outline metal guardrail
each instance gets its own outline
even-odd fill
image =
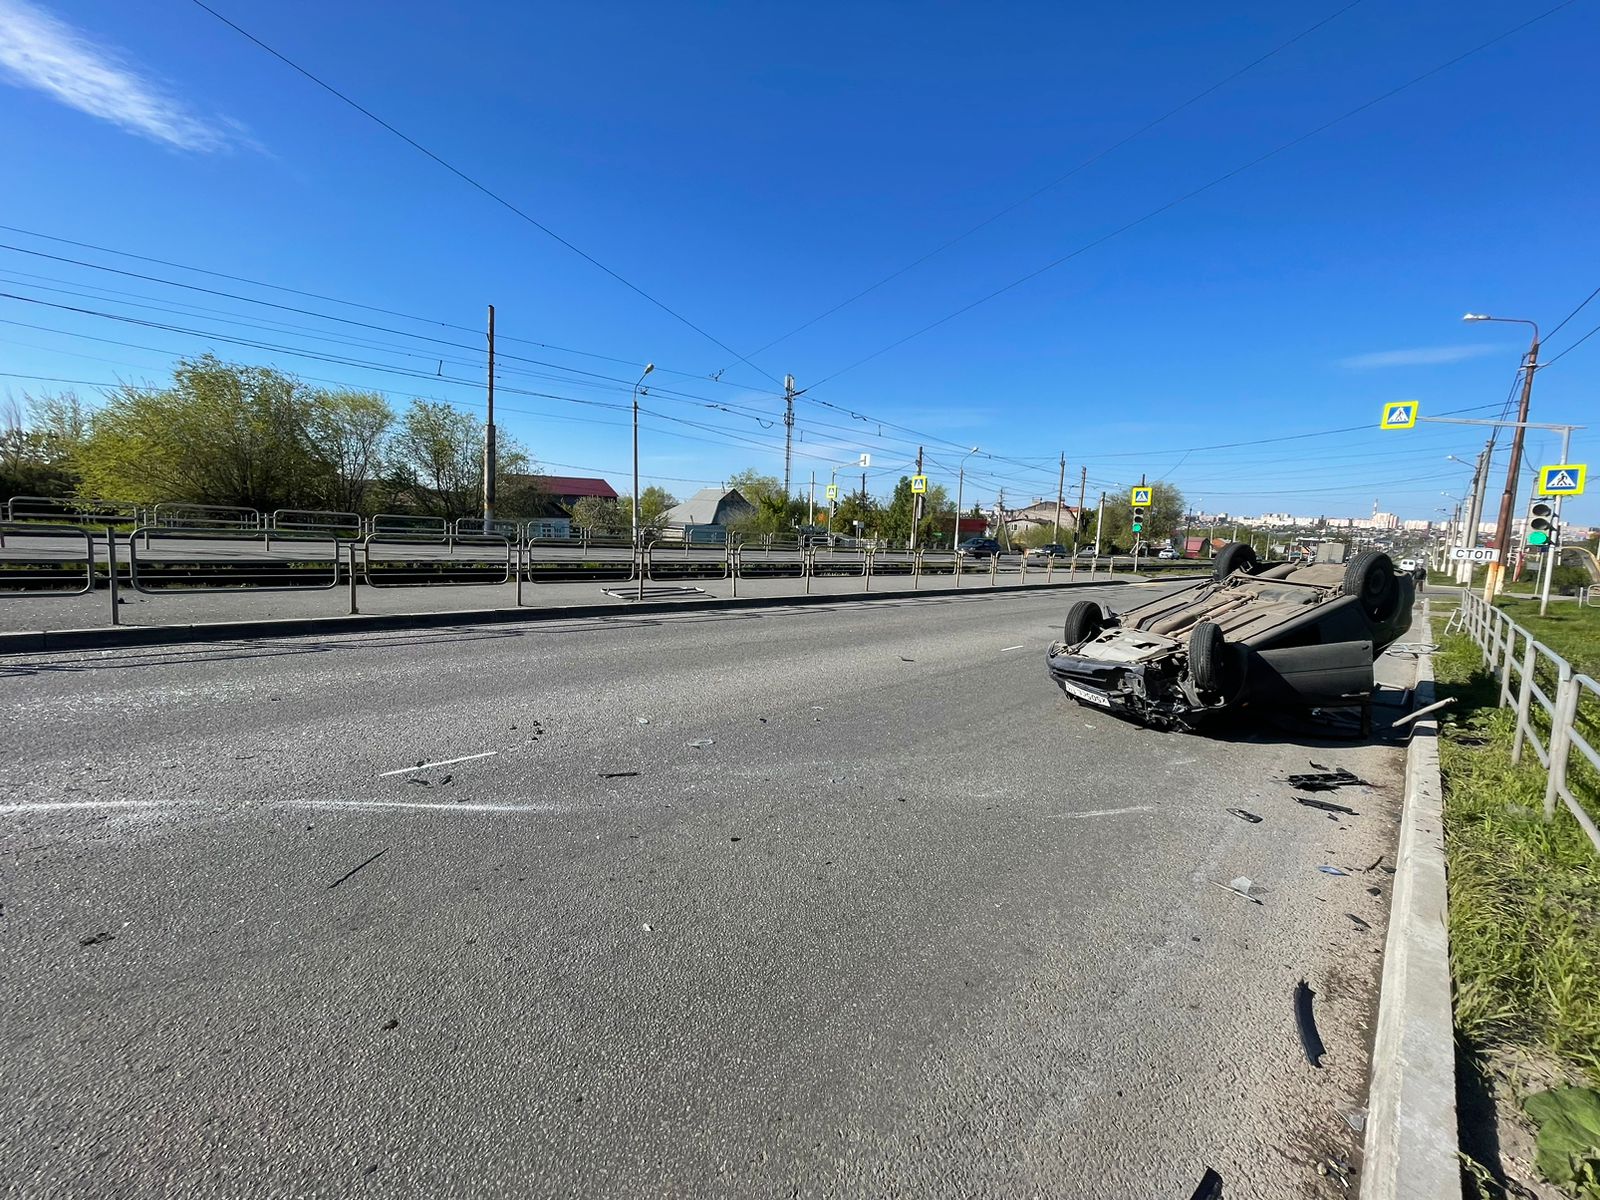
[[[69,590],[61,588],[24,589],[0,591],[0,597],[47,597],[83,595],[92,591],[95,584],[95,555],[93,537],[88,529],[74,525],[14,524],[8,522],[0,526],[0,546],[3,546],[3,535],[21,536],[82,537],[85,549],[84,557],[85,565],[83,586]],[[77,578],[75,571],[70,578]]]
[[[19,522],[31,520],[46,520],[61,524],[90,524],[101,525],[126,521],[140,521],[143,511],[139,505],[126,502],[93,499],[83,500],[27,495],[12,496],[6,503],[4,521]]]
[[[160,502],[151,509],[148,525],[158,527],[181,528],[201,528],[228,535],[241,531],[255,532],[263,527],[263,516],[258,510],[241,506],[170,502]]]
[[[357,539],[366,531],[364,519],[357,513],[326,510],[308,510],[280,509],[273,512],[263,526],[273,532],[308,533],[326,533],[348,539]]]
[[[133,529],[127,536],[129,573],[128,581],[133,590],[149,595],[254,592],[280,592],[330,590],[338,585],[340,577],[340,551],[338,538],[316,539],[312,545],[324,539],[333,549],[328,559],[328,578],[322,579],[322,572],[293,567],[294,560],[279,558],[263,558],[254,562],[229,559],[229,571],[237,572],[243,567],[258,567],[277,575],[292,577],[305,574],[309,581],[290,583],[256,583],[244,578],[225,586],[211,585],[187,585],[179,580],[160,586],[148,578],[141,580],[137,543],[143,537],[147,555],[153,540],[173,541],[215,539],[220,535],[218,530],[144,526]],[[248,535],[251,540],[260,539],[267,550],[271,531],[259,530]],[[226,530],[222,533],[232,540],[240,540],[244,533],[238,530]],[[165,560],[186,565],[195,565],[193,560]]]
[[[441,534],[429,539],[413,534],[375,532],[361,539],[361,573],[363,582],[374,588],[389,588],[409,586],[404,583],[384,583],[373,577],[371,547],[375,544],[391,544],[413,546],[427,544],[444,544],[451,553],[458,549],[480,546],[498,546],[504,549],[504,569],[499,578],[436,579],[429,582],[429,586],[493,585],[511,582],[515,576],[520,581],[522,570],[521,544],[499,534]],[[467,565],[452,559],[438,559],[427,564],[434,569],[443,566],[458,570]],[[410,570],[401,573],[415,574],[417,567],[409,563]]]
[[[1515,723],[1511,760],[1520,763],[1524,744],[1530,745],[1547,775],[1544,809],[1546,820],[1552,819],[1559,799],[1565,806],[1600,852],[1600,829],[1584,807],[1585,800],[1574,788],[1571,753],[1575,749],[1600,774],[1600,752],[1583,730],[1600,727],[1600,686],[1592,677],[1575,673],[1567,661],[1514,622],[1506,612],[1490,605],[1473,592],[1462,590],[1458,621],[1482,652],[1486,664],[1499,681],[1499,706],[1515,708]]]

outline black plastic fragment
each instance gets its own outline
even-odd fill
[[[1250,812],[1241,808],[1229,808],[1225,811],[1250,823],[1260,823],[1263,818],[1256,814]]]
[[[1222,1186],[1222,1177],[1212,1168],[1207,1167],[1197,1187],[1191,1196],[1191,1200],[1222,1200],[1223,1195]]]
[[[1315,1024],[1312,1004],[1315,993],[1302,978],[1297,983],[1294,993],[1295,1014],[1302,1047],[1309,1063],[1315,1068],[1321,1068],[1321,1060],[1326,1051]]]
[[[1344,768],[1338,770],[1290,775],[1285,779],[1290,785],[1307,791],[1325,791],[1347,786],[1368,786],[1366,782]]]
[[[1356,816],[1360,815],[1357,811],[1351,808],[1341,805],[1308,797],[1295,797],[1296,803],[1330,813]]]

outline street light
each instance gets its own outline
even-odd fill
[[[860,468],[867,468],[870,464],[870,454],[860,454],[854,463],[840,462],[831,466],[829,488],[833,496],[829,499],[828,538],[829,549],[832,549],[832,529],[835,511],[838,502],[837,481],[837,472],[841,467],[850,466],[856,466]]]
[[[1540,332],[1537,323],[1529,319],[1496,317],[1491,315],[1469,312],[1463,316],[1462,321],[1514,323],[1529,325],[1533,330],[1532,341],[1524,363],[1524,375],[1517,422],[1513,435],[1507,474],[1496,525],[1495,543],[1500,561],[1491,562],[1486,573],[1485,600],[1492,601],[1504,571],[1504,559],[1508,557],[1507,552],[1528,414],[1534,373],[1538,367]]]
[[[639,423],[639,400],[644,379],[655,369],[653,363],[648,363],[633,388],[632,403],[633,478],[632,491],[632,535],[635,555],[638,567],[638,599],[642,601],[644,597],[644,562],[641,550],[639,522],[639,441],[638,437]]]
[[[967,459],[979,452],[979,447],[975,445],[961,458],[958,473],[958,495],[955,513],[955,520],[952,533],[952,550],[960,544],[959,526],[962,515],[962,508],[964,485],[964,470]]]

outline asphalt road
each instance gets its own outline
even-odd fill
[[[1065,701],[1046,679],[1042,660],[1067,598],[1017,593],[838,606],[43,657],[0,661],[0,1191],[9,1196],[1070,1196],[1187,1199],[1209,1165],[1233,1198],[1350,1195],[1313,1169],[1319,1155],[1357,1156],[1360,1138],[1345,1118],[1360,1111],[1390,877],[1364,868],[1393,845],[1401,756],[1391,746],[1308,745],[1276,727],[1217,739],[1146,731]],[[1353,769],[1376,786],[1332,796],[1360,813],[1337,819],[1295,803],[1281,776],[1310,760]],[[1300,1051],[1291,1000],[1299,978],[1310,981],[1327,1056],[1315,1070]],[[1213,883],[1241,874],[1256,881],[1259,906]]]

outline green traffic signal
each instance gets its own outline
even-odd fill
[[[1550,540],[1549,533],[1544,530],[1531,530],[1527,536],[1526,542],[1530,546],[1543,546],[1548,544]]]

